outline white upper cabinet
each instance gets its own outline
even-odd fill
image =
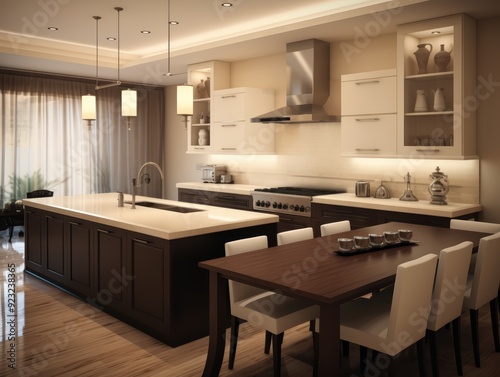
[[[476,83],[476,33],[475,20],[467,15],[456,15],[398,26],[397,47],[398,91],[400,98],[398,105],[398,153],[401,157],[459,159],[476,158],[476,119],[475,110],[477,99],[475,95]],[[447,52],[451,52],[449,62],[446,64]],[[446,62],[441,64],[439,58]]]
[[[250,122],[251,118],[270,111],[274,109],[274,92],[270,90],[244,87],[213,91],[213,109],[211,121],[212,129],[212,137],[211,141],[212,153],[233,154],[270,154],[275,153],[275,129],[273,124],[255,123]]]
[[[211,117],[213,110],[213,91],[230,87],[230,67],[229,63],[220,61],[210,61],[201,63],[193,64],[188,66],[188,84],[193,85],[193,115],[187,125],[187,153],[212,153],[213,147],[213,127]]]
[[[344,75],[341,78],[341,151],[342,156],[359,157],[388,157],[397,155],[397,134],[396,115],[397,107],[396,84],[396,69],[385,70]]]

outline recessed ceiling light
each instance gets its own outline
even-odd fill
[[[233,5],[234,4],[227,2],[221,3],[221,6],[224,7],[232,7]]]
[[[439,31],[432,31],[431,34],[436,35],[442,33]]]
[[[144,34],[149,34],[152,32],[148,30],[141,30],[141,33]]]
[[[57,31],[60,30],[56,27],[48,27],[47,29],[51,31]]]
[[[114,41],[118,38],[114,37],[107,37],[106,39],[109,41]]]
[[[180,23],[177,21],[171,20],[173,21],[169,21],[169,24],[172,25],[177,25]]]

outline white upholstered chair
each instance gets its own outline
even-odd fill
[[[458,375],[462,376],[461,341],[460,320],[461,316],[469,265],[473,247],[472,242],[466,241],[454,246],[444,249],[440,252],[438,266],[433,290],[431,310],[427,324],[427,331],[429,339],[433,376],[438,377],[439,371],[437,363],[438,357],[438,348],[436,345],[436,332],[452,321],[456,366]]]
[[[229,369],[233,369],[235,357],[240,322],[246,321],[251,324],[265,329],[267,334],[272,334],[274,377],[278,377],[281,373],[281,347],[284,331],[300,324],[313,320],[319,316],[319,306],[309,304],[299,300],[238,282],[228,280],[229,288],[231,319],[231,331],[230,348]],[[249,238],[225,243],[225,255],[229,256],[251,251],[267,248],[268,244],[266,235]],[[267,345],[265,353],[269,352]]]
[[[480,241],[473,275],[469,275],[464,298],[463,308],[470,310],[470,319],[475,363],[477,367],[480,367],[479,337],[478,330],[478,310],[483,306],[489,303],[495,347],[496,352],[500,352],[498,313],[498,305],[497,298],[500,282],[500,232],[482,238]]]
[[[476,221],[456,219],[450,219],[450,229],[455,229],[487,233],[493,234],[494,233],[500,232],[500,224],[487,222]]]
[[[349,231],[351,230],[350,220],[342,220],[344,221],[340,221],[323,224],[320,226],[320,230],[321,236],[325,236],[339,233]]]
[[[297,229],[281,232],[277,234],[277,244],[282,245],[314,238],[313,229],[312,227],[303,228]]]
[[[341,339],[361,346],[360,357],[360,370],[364,372],[367,349],[371,349],[391,356],[395,356],[411,345],[417,344],[420,375],[423,375],[423,338],[425,337],[428,314],[430,307],[432,293],[437,262],[437,255],[429,254],[414,260],[400,264],[397,269],[396,278],[391,299],[387,299],[386,294],[374,295],[371,299],[359,298],[342,305],[340,311],[340,335]],[[316,321],[316,330],[320,332],[320,322]],[[315,359],[315,370],[317,364]]]

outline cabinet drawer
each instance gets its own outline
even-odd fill
[[[252,210],[252,196],[248,195],[244,195],[221,193],[213,193],[212,200],[212,205],[230,208],[246,210]]]
[[[234,122],[241,121],[245,121],[245,93],[228,93],[224,94],[216,95],[213,98],[213,104],[214,108],[212,121],[215,122],[227,121]]]
[[[209,205],[212,204],[211,193],[207,191],[198,190],[184,189],[178,189],[178,201],[184,202]]]
[[[245,132],[245,122],[222,122],[218,123],[214,123],[213,126],[213,145],[212,145],[214,153],[221,152],[226,153],[237,152],[242,146],[242,142],[244,142]]]
[[[396,76],[390,76],[388,77],[373,77],[349,81],[341,81],[341,116],[350,115],[375,114],[392,113],[396,112]]]
[[[342,117],[341,132],[341,151],[342,155],[367,155],[371,156],[378,155],[396,155],[397,151],[397,135],[396,114],[378,114],[380,115],[360,116],[348,116]]]

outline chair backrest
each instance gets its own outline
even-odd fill
[[[313,231],[313,227],[306,227],[308,228],[303,228],[286,231],[277,234],[277,244],[282,245],[291,243],[305,240],[314,238]]]
[[[390,314],[386,340],[389,342],[396,342],[398,348],[397,353],[413,343],[409,342],[404,342],[409,344],[400,344],[402,333],[406,340],[412,339],[414,343],[425,336],[434,280],[436,271],[437,257],[435,254],[428,254],[415,260],[400,264],[397,269]]]
[[[480,240],[471,288],[469,303],[469,309],[478,309],[497,297],[500,283],[500,232],[484,237]]]
[[[349,231],[351,230],[350,220],[342,220],[344,221],[330,222],[332,223],[322,224],[320,227],[321,236],[325,236],[339,233]]]
[[[467,280],[468,270],[473,248],[473,242],[467,241],[454,246],[443,249],[440,253],[432,297],[431,311],[428,320],[427,328],[434,331],[438,330],[461,315],[464,296]]]
[[[268,241],[267,236],[258,236],[229,242],[225,243],[225,256],[231,256],[255,250],[264,249],[268,247]],[[265,290],[245,284],[229,280],[228,284],[229,288],[230,302],[231,306],[237,302],[256,295],[266,292]]]
[[[38,189],[40,190],[36,190],[29,192],[27,192],[27,198],[31,198],[48,197],[52,197],[53,195],[53,191],[48,190],[44,189]]]
[[[450,219],[450,229],[456,229],[463,230],[493,234],[494,233],[500,232],[500,224],[495,223],[475,221],[456,219]]]

